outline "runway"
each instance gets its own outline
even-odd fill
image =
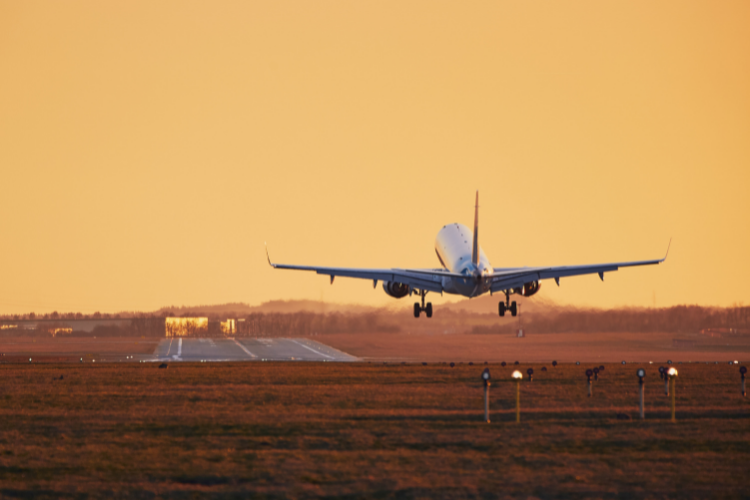
[[[202,362],[241,361],[307,361],[330,362],[347,362],[360,361],[358,358],[318,342],[302,338],[227,338],[223,339],[201,338],[173,338],[160,341],[152,356],[141,356],[141,361],[179,361]]]

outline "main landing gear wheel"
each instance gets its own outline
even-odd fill
[[[507,290],[505,293],[506,297],[506,301],[498,303],[498,312],[500,317],[504,317],[506,312],[506,311],[510,311],[513,317],[517,316],[518,309],[517,308],[517,303],[514,301],[511,303],[509,299],[510,294]]]
[[[422,290],[418,292],[421,297],[421,303],[414,303],[414,317],[419,319],[421,312],[425,312],[427,317],[430,318],[432,317],[432,304],[430,303],[425,304],[425,297],[428,291]]]

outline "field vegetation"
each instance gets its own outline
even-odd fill
[[[677,422],[672,423],[656,365],[607,364],[588,399],[583,371],[589,365],[527,365],[488,365],[492,373],[490,425],[482,421],[483,393],[480,376],[485,364],[370,364],[287,363],[173,364],[162,370],[154,364],[7,364],[0,366],[3,383],[0,403],[0,497],[7,498],[320,498],[746,498],[750,456],[750,404],[741,395],[737,364],[678,364]],[[534,381],[521,384],[522,423],[514,423],[514,383],[509,380],[512,369],[534,367]],[[646,367],[647,420],[637,420],[637,381],[635,369]]]

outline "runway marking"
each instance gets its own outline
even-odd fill
[[[335,359],[335,357],[330,356],[310,347],[306,345],[301,343],[294,339],[289,339],[293,342],[309,350],[327,358],[331,359]]]
[[[169,352],[171,351],[171,346],[173,341],[173,337],[171,340],[170,338],[170,342],[168,350],[166,354],[166,356],[169,356]]]
[[[181,356],[181,355],[183,340],[181,337],[178,341],[178,351],[176,355],[172,355],[175,360],[180,360]]]
[[[257,356],[252,353],[244,346],[235,339],[232,339],[242,350],[253,358],[257,358]]]

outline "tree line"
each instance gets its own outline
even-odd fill
[[[382,310],[375,312],[343,313],[337,312],[254,313],[236,316],[236,332],[230,336],[283,336],[337,333],[387,333],[410,332],[495,334],[515,332],[521,326],[529,333],[604,332],[663,332],[686,333],[717,329],[729,334],[750,334],[750,307],[740,305],[726,308],[686,305],[664,308],[627,308],[605,309],[553,308],[544,311],[524,314],[516,318],[509,317],[501,318],[494,314],[481,314],[437,309],[433,318],[416,320],[405,310]],[[40,315],[30,314],[25,318],[4,316],[3,334],[31,334],[29,330],[7,328],[8,321],[27,319],[47,319],[36,325],[39,335],[65,326],[65,319],[121,319],[120,324],[98,325],[90,332],[57,332],[61,336],[135,336],[162,337],[166,335],[166,316],[174,316],[168,311],[162,315],[130,313],[111,315],[95,314],[87,317],[78,313]],[[233,317],[227,314],[217,318],[193,312],[189,317],[209,317],[207,328],[186,332],[188,336],[222,337],[227,335],[219,328],[219,320]]]

